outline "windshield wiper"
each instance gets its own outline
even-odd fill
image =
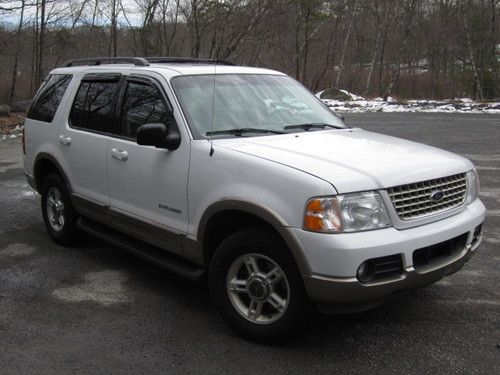
[[[251,128],[238,128],[234,129],[231,129],[212,131],[204,133],[208,136],[215,135],[224,135],[224,134],[240,136],[246,133],[266,133],[281,134],[285,134],[285,132],[283,131],[271,129]]]
[[[283,130],[298,129],[305,129],[303,130],[308,131],[311,129],[323,129],[327,127],[330,127],[336,129],[344,129],[344,127],[323,123],[306,123],[302,124],[285,126]]]

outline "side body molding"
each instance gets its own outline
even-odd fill
[[[295,260],[301,274],[306,275],[310,275],[311,271],[310,267],[305,257],[299,242],[287,223],[277,214],[270,209],[264,206],[258,204],[240,200],[228,198],[217,202],[211,205],[206,209],[199,222],[197,234],[197,242],[202,249],[206,236],[207,224],[212,217],[216,214],[223,211],[238,211],[250,214],[255,216],[273,226],[273,227],[283,239],[290,250]]]
[[[241,200],[228,198],[212,204],[206,209],[199,222],[196,240],[186,237],[180,240],[184,249],[184,257],[199,265],[204,265],[203,252],[204,240],[206,236],[207,225],[212,217],[218,213],[225,211],[238,211],[253,215],[271,225],[282,238],[290,250],[295,260],[300,273],[304,275],[311,275],[311,270],[303,251],[297,238],[288,225],[280,216],[270,209],[262,205]],[[38,163],[47,160],[51,162],[59,172],[71,193],[73,192],[71,184],[66,174],[61,166],[51,154],[45,153],[39,153],[35,159],[34,164],[34,184],[38,192],[41,189],[39,176],[35,173]],[[82,200],[72,194],[70,194],[78,212],[87,216],[96,219],[98,219],[85,210],[86,205],[82,205]]]

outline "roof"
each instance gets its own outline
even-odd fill
[[[181,75],[231,74],[272,74],[284,75],[283,73],[268,69],[233,65],[227,62],[216,63],[211,60],[176,58],[178,60],[158,63],[153,59],[148,63],[147,59],[139,58],[116,58],[117,64],[113,63],[114,58],[102,58],[103,63],[101,64],[101,59],[75,60],[67,63],[68,66],[54,69],[51,73],[56,74],[60,74],[69,73],[73,74],[85,72],[87,73],[110,72],[129,72],[152,71],[160,74],[168,79]],[[78,64],[73,67],[73,63]]]

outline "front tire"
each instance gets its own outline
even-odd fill
[[[299,272],[292,256],[280,238],[262,230],[253,229],[236,232],[224,240],[218,247],[212,259],[209,271],[210,291],[215,304],[226,323],[237,333],[244,338],[265,343],[272,343],[284,340],[300,328],[310,304]]]
[[[41,204],[43,220],[48,233],[55,242],[64,245],[69,245],[75,240],[77,232],[76,222],[78,217],[72,205],[70,195],[65,183],[59,175],[55,174],[49,174],[44,180],[41,193]]]

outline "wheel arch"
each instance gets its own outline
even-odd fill
[[[51,173],[51,172],[59,174],[63,179],[70,193],[72,192],[71,185],[67,176],[63,169],[59,163],[53,155],[46,153],[41,153],[37,155],[33,164],[33,173],[34,183],[36,190],[40,193],[42,188],[43,182],[47,175]]]
[[[290,251],[294,259],[301,274],[307,275],[311,274],[310,266],[305,257],[299,241],[293,233],[284,219],[267,207],[258,204],[240,200],[230,199],[226,199],[213,204],[206,209],[199,222],[197,234],[197,241],[202,247],[204,262],[208,265],[217,245],[228,235],[235,232],[236,230],[248,227],[259,227],[264,228],[273,232],[282,240]]]

